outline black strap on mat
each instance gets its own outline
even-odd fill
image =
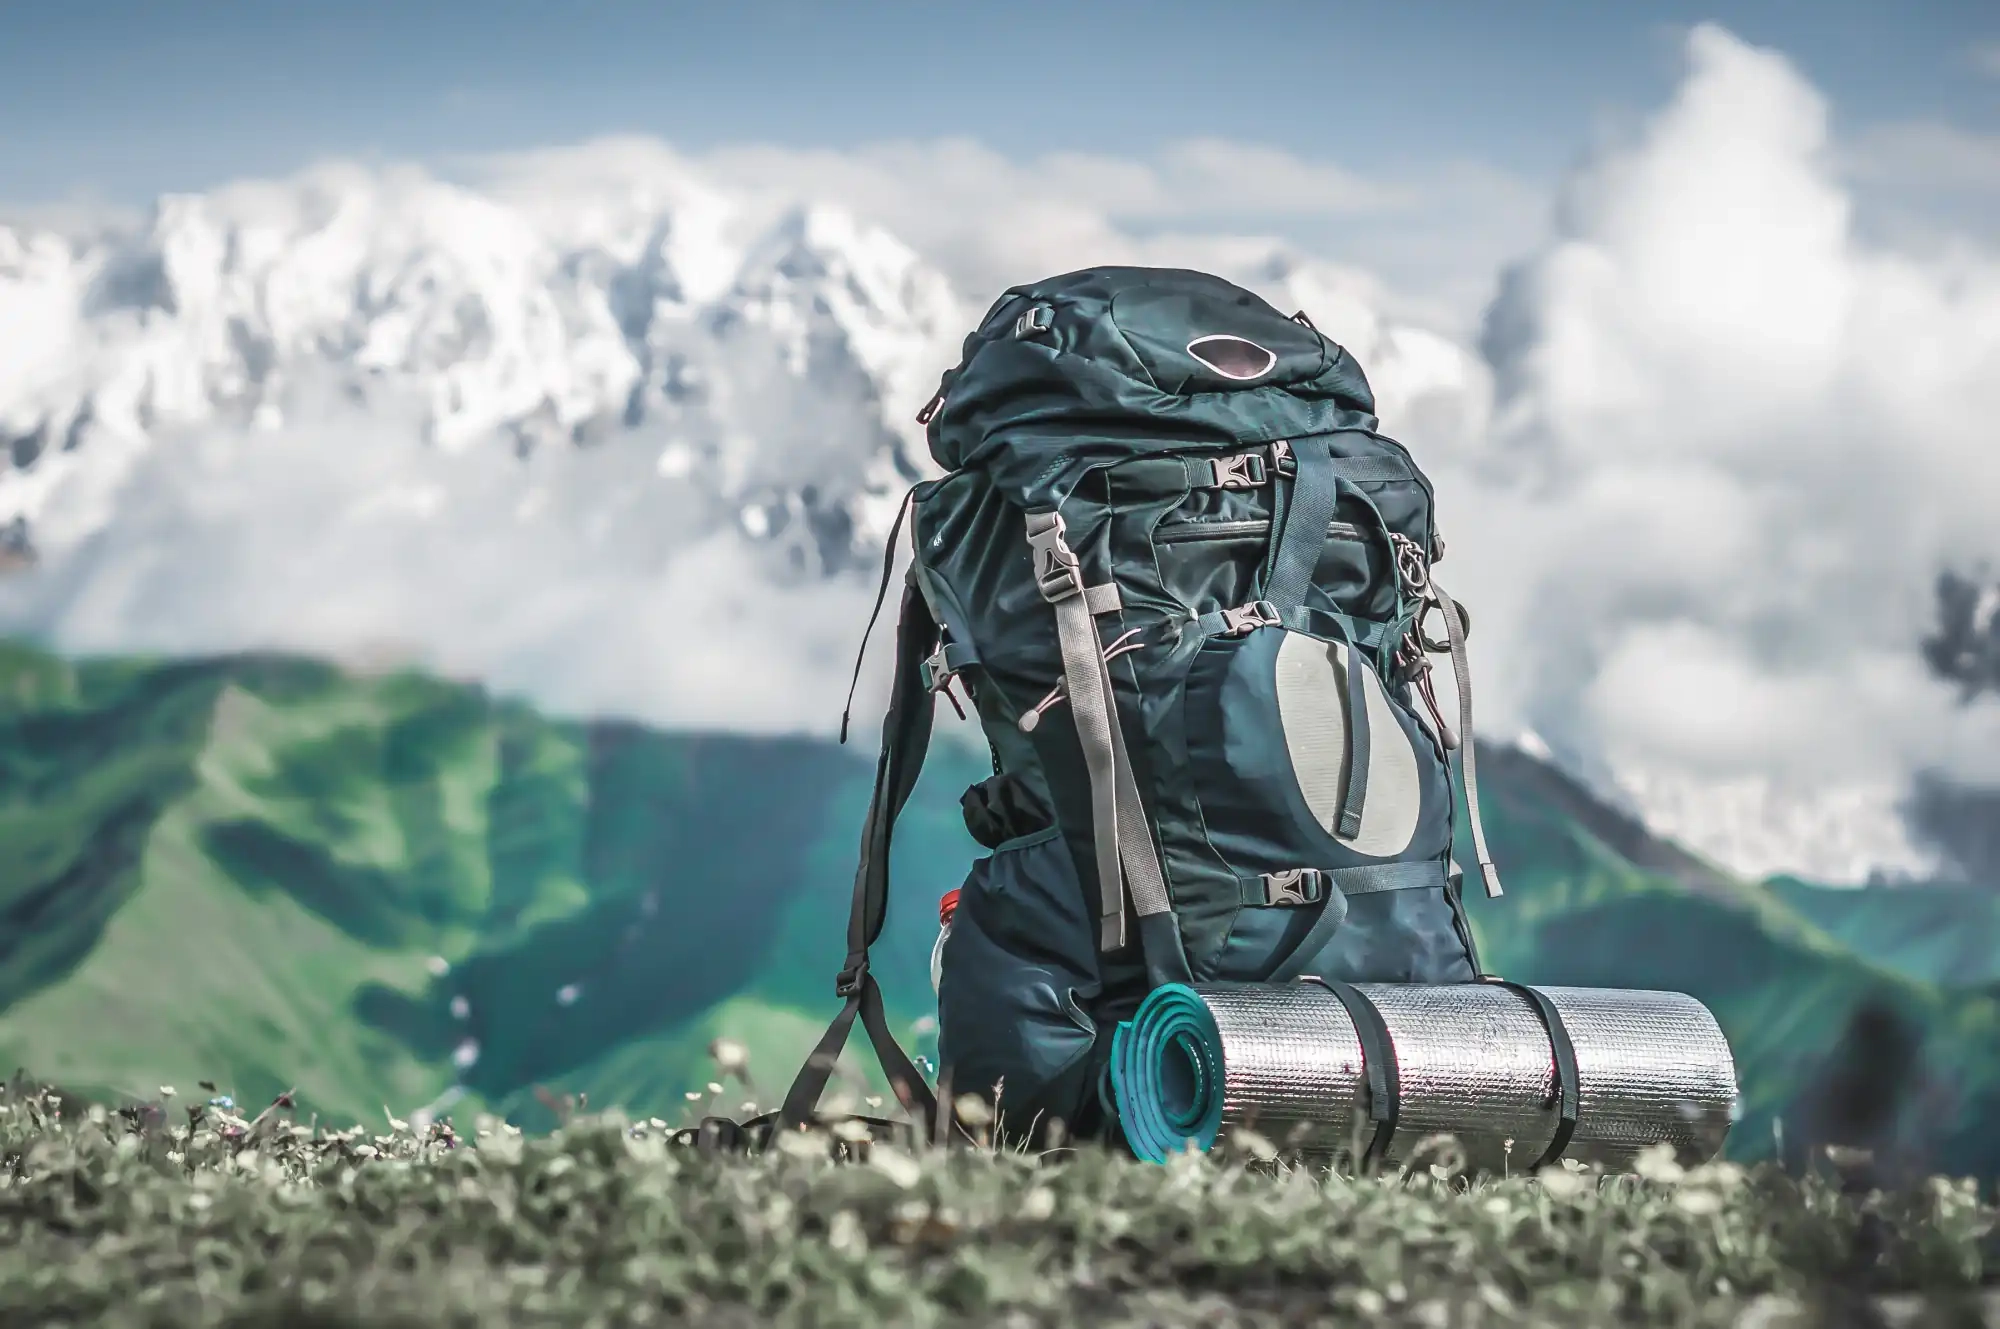
[[[790,1087],[779,1115],[780,1129],[793,1130],[812,1121],[857,1017],[861,1022],[894,1094],[928,1138],[935,1138],[937,1115],[936,1097],[889,1030],[880,989],[869,969],[867,952],[882,930],[887,908],[889,854],[894,825],[920,775],[931,733],[935,703],[922,663],[935,649],[940,631],[913,577],[906,583],[898,629],[894,676],[871,803],[864,824],[849,921],[847,958],[836,980],[836,992],[846,1003]]]
[[[1481,980],[1505,987],[1522,995],[1536,1010],[1549,1035],[1556,1074],[1558,1121],[1551,1141],[1541,1156],[1531,1165],[1531,1169],[1539,1169],[1555,1163],[1566,1150],[1577,1126],[1580,1097],[1580,1082],[1574,1046],[1558,1009],[1546,994],[1531,986],[1495,978]]]
[[[1328,989],[1345,1006],[1361,1043],[1369,1099],[1367,1109],[1375,1131],[1359,1162],[1386,1159],[1398,1123],[1400,1083],[1393,1042],[1378,1006],[1354,985],[1308,975],[1303,981],[1315,982]]]

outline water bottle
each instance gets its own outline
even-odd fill
[[[951,930],[951,921],[961,892],[955,888],[941,897],[939,907],[940,928],[931,959],[931,976],[934,992],[940,992],[941,986],[942,962],[944,947]]]

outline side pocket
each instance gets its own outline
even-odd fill
[[[941,1081],[948,1077],[953,1094],[974,1093],[991,1100],[997,1084],[1003,1124],[1009,1134],[1026,1133],[1037,1118],[1075,1124],[1091,1086],[1091,1054],[1099,1033],[1089,1012],[1101,989],[1093,919],[1087,914],[1071,854],[1058,829],[1053,827],[1003,844],[975,863],[963,887],[943,953],[939,1000]]]

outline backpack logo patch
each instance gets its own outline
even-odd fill
[[[1186,350],[1189,355],[1219,375],[1237,381],[1254,380],[1270,372],[1277,362],[1276,354],[1249,339],[1227,334],[1215,334],[1197,338],[1186,345]]]

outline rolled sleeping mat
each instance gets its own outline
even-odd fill
[[[1189,1146],[1206,1151],[1231,1130],[1247,1127],[1288,1153],[1403,1162],[1424,1137],[1449,1133],[1465,1152],[1469,1171],[1524,1171],[1565,1158],[1621,1170],[1647,1147],[1666,1141],[1686,1166],[1718,1155],[1734,1115],[1737,1087],[1732,1052],[1711,1013],[1692,997],[1670,992],[1564,987],[1534,988],[1491,980],[1453,985],[1341,984],[1305,978],[1294,983],[1162,985],[1114,1032],[1109,1076],[1123,1131],[1135,1155],[1155,1162]]]

